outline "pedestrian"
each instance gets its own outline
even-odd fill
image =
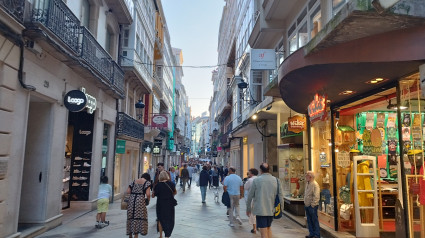
[[[194,172],[194,168],[192,164],[188,164],[190,165],[187,167],[187,169],[189,173],[188,184],[188,188],[192,187],[191,186],[192,178],[192,176]]]
[[[313,171],[309,171],[306,173],[305,180],[306,184],[305,188],[304,197],[305,210],[306,214],[308,227],[309,231],[309,235],[305,238],[320,238],[320,227],[318,219],[318,215],[317,213],[320,197],[320,187],[315,180],[315,175]]]
[[[208,183],[209,189],[211,189],[212,181],[212,168],[210,164],[207,165],[207,170],[209,175],[209,179]]]
[[[180,182],[180,186],[183,186],[183,182],[181,178],[182,178],[182,177],[181,173],[184,167],[184,163],[179,169],[179,174]]]
[[[207,170],[207,166],[204,165],[200,174],[199,180],[199,184],[201,192],[202,199],[202,203],[205,203],[206,195],[207,185],[208,187],[209,176]]]
[[[127,215],[126,234],[131,238],[137,238],[139,233],[144,236],[148,234],[148,215],[146,207],[150,200],[150,181],[151,179],[149,173],[144,173],[140,178],[135,180],[131,183],[127,189],[127,194],[130,194],[129,200],[128,200]]]
[[[217,167],[215,164],[212,169],[212,174],[211,172],[212,178],[212,185],[217,188],[218,186],[219,188],[219,179],[218,175],[219,176]]]
[[[152,164],[150,164],[148,169],[147,172],[150,176],[151,178],[151,184],[153,184],[153,183],[152,179],[153,180],[155,176],[155,170],[152,166]]]
[[[187,168],[187,164],[185,164],[181,172],[181,179],[183,183],[183,192],[185,192],[186,185],[188,181],[189,177],[189,173]]]
[[[176,174],[175,169],[174,167],[170,167],[169,169],[171,178],[171,183],[172,181],[175,185],[176,183]]]
[[[273,219],[275,206],[274,205],[277,193],[280,201],[283,206],[283,195],[281,187],[278,179],[272,176],[269,171],[269,165],[266,163],[262,163],[260,166],[261,175],[253,180],[248,197],[247,201],[247,205],[246,212],[248,217],[252,214],[256,216],[256,225],[259,229],[261,234],[261,238],[272,238],[271,226]]]
[[[229,176],[226,177],[224,181],[224,192],[228,192],[230,199],[231,206],[228,210],[230,223],[229,224],[230,227],[234,227],[234,220],[235,220],[241,225],[242,225],[242,221],[240,217],[239,210],[240,210],[239,205],[239,201],[243,196],[243,184],[242,180],[239,176],[235,174],[236,170],[234,167],[230,167],[229,170]]]
[[[224,179],[223,176],[224,175],[223,166],[218,166],[218,173],[220,178],[220,182],[222,183]]]
[[[164,163],[161,163],[161,162],[157,164],[157,170],[155,174],[154,180],[154,184],[153,187],[156,186],[156,185],[159,181],[159,175],[163,170],[164,172]],[[169,180],[171,181],[171,176],[169,172],[170,171],[165,171],[167,172],[169,176]]]
[[[175,167],[176,181],[176,186],[179,180],[179,170],[180,172],[179,167],[177,164]]]
[[[245,200],[247,203],[247,200],[250,190],[252,186],[253,181],[257,178],[258,172],[258,170],[254,168],[251,168],[248,172],[248,179],[246,183],[244,185],[244,196],[246,200]],[[256,217],[252,212],[249,216],[249,223],[253,226],[253,230],[252,228],[251,233],[256,234]],[[252,208],[253,202],[251,202],[251,210]]]
[[[159,183],[155,187],[153,192],[152,197],[157,197],[156,209],[158,221],[157,225],[157,229],[160,234],[160,238],[162,238],[162,231],[164,231],[166,238],[171,236],[174,227],[175,221],[175,211],[174,196],[177,192],[174,184],[169,181],[169,175],[165,171],[160,173],[159,178]]]
[[[108,225],[109,225],[109,221],[106,221],[106,214],[108,210],[109,206],[109,202],[112,195],[112,189],[111,185],[108,184],[108,177],[106,176],[102,176],[100,180],[101,182],[99,186],[97,205],[96,225],[94,226],[97,228],[102,228]]]

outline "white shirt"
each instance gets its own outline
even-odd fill
[[[152,167],[151,169],[148,169],[147,172],[150,176],[152,181],[153,180],[154,180],[155,175],[155,171]]]
[[[247,180],[244,186],[244,196],[246,200],[248,197],[249,192],[251,188],[252,184],[255,178],[256,180],[257,176],[253,176]]]

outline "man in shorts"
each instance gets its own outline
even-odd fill
[[[106,221],[106,212],[108,211],[110,198],[112,194],[112,189],[111,185],[108,184],[108,177],[106,176],[102,176],[101,179],[101,183],[99,186],[98,198],[97,203],[97,208],[96,223],[95,227],[98,228],[102,228],[108,225],[109,225],[109,221]]]
[[[276,195],[278,194],[281,204],[283,204],[283,194],[278,179],[272,176],[269,171],[269,165],[266,163],[262,163],[260,166],[261,175],[254,180],[253,180],[246,204],[247,204],[246,212],[248,217],[250,216],[251,212],[256,216],[256,222],[261,234],[261,238],[272,238],[271,226],[273,219],[274,204]],[[251,209],[251,203],[253,200],[252,207]]]

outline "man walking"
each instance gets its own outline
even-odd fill
[[[148,169],[147,172],[150,176],[151,178],[151,182],[150,180],[151,185],[153,185],[153,181],[155,177],[155,169],[153,169],[152,164],[150,164]],[[153,188],[153,186],[151,186],[151,191]]]
[[[207,186],[208,186],[209,176],[207,170],[207,166],[204,165],[201,172],[200,171],[199,180],[200,189],[201,191],[202,203],[205,203]]]
[[[183,184],[183,192],[185,192],[186,184],[188,181],[189,177],[189,173],[187,168],[187,164],[184,164],[184,166],[181,172],[181,180]]]
[[[257,228],[259,228],[261,234],[261,238],[272,238],[271,225],[273,220],[274,210],[274,204],[276,195],[278,194],[281,203],[283,206],[283,194],[278,179],[272,176],[269,171],[269,165],[266,163],[262,163],[260,166],[261,175],[252,181],[252,185],[250,190],[246,204],[247,204],[246,212],[248,217],[250,216],[251,212],[256,216],[256,220]],[[252,204],[252,210],[251,207],[251,202]]]
[[[309,230],[309,235],[305,238],[320,238],[320,227],[317,214],[318,206],[320,198],[320,187],[315,180],[315,175],[313,171],[308,171],[305,176],[306,178],[305,182],[306,182],[304,197],[305,210],[307,219],[308,228]]]
[[[189,164],[188,168],[187,169],[189,173],[188,186],[189,189],[191,187],[192,177],[192,176],[194,172],[194,168],[192,164]]]
[[[234,227],[234,218],[236,218],[236,221],[241,225],[242,225],[242,221],[240,217],[239,210],[240,210],[239,205],[239,201],[243,196],[243,184],[242,180],[239,176],[235,174],[236,170],[234,167],[230,167],[229,170],[229,176],[226,177],[223,186],[224,192],[228,192],[230,199],[230,208],[228,208],[229,220],[230,221],[229,225],[230,227]]]

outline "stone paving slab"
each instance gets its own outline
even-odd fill
[[[240,199],[240,212],[243,223],[241,226],[237,225],[233,228],[228,226],[229,221],[226,215],[226,208],[223,204],[214,202],[213,189],[207,191],[206,205],[201,203],[201,196],[199,187],[192,185],[192,189],[187,189],[184,193],[180,188],[176,197],[178,204],[176,211],[176,222],[174,230],[171,237],[176,238],[211,238],[260,237],[259,231],[255,234],[249,233],[252,227],[248,222],[245,212],[245,203],[244,199]],[[110,225],[102,229],[98,229],[94,228],[96,212],[95,210],[68,222],[37,237],[41,238],[84,238],[89,237],[98,238],[107,238],[126,237],[126,211],[120,210],[120,200],[110,204],[110,209],[107,214],[107,218],[110,222]],[[273,238],[285,237],[292,238],[304,238],[308,231],[286,217],[284,217],[278,220],[274,220],[272,226]],[[148,213],[149,231],[147,236],[138,236],[150,238],[153,237],[157,238],[159,235],[156,230],[156,215],[155,211],[156,199],[151,199],[151,203],[148,207]],[[220,200],[221,202],[222,187],[220,187]]]

